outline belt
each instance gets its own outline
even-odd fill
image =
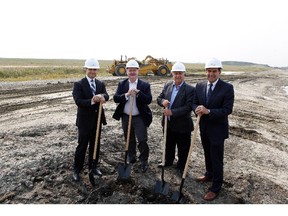
[[[137,117],[141,115],[139,114],[135,115],[132,115],[132,117]],[[124,113],[123,114],[123,115],[128,116],[130,116],[128,114]]]

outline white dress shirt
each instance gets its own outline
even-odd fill
[[[207,96],[209,89],[211,83],[208,81],[207,83],[206,94]],[[212,92],[214,90],[217,83],[219,79],[216,80],[216,81],[212,83],[213,84],[212,88]]]
[[[130,115],[130,101],[132,96],[128,96],[128,98],[125,94],[126,100],[127,100],[125,105],[124,108],[124,113],[128,115]],[[132,116],[135,116],[140,114],[140,113],[136,105],[136,96],[134,96],[134,101],[132,109]],[[129,89],[137,89],[138,79],[134,82],[132,84],[130,80],[128,80],[129,82]]]
[[[86,74],[86,79],[87,79],[90,86],[91,91],[93,95],[95,95],[93,91],[92,90],[92,86],[91,85],[93,79],[93,82],[95,85],[95,93],[97,88],[96,84],[95,79],[94,79],[89,78]],[[94,105],[95,103],[91,98],[91,105]]]

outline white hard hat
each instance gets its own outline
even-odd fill
[[[84,68],[93,69],[100,69],[100,67],[99,63],[96,59],[92,58],[90,58],[86,60],[85,63]]]
[[[139,65],[137,61],[133,59],[132,59],[128,61],[126,65],[126,69],[129,68],[135,68],[139,69]]]
[[[186,70],[185,65],[184,64],[180,62],[176,62],[172,67],[171,73],[172,72],[177,72],[175,71],[180,72],[184,72],[185,74]]]
[[[205,67],[205,69],[210,68],[221,68],[221,69],[223,68],[222,65],[221,61],[215,58],[214,58],[210,59],[210,60],[206,62]]]

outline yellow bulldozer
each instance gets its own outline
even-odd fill
[[[112,65],[107,67],[107,72],[113,75],[114,76],[124,76],[126,75],[126,71],[125,66],[126,68],[126,63],[131,59],[135,59],[138,63],[140,68],[139,69],[139,75],[141,76],[145,75],[152,74],[160,76],[165,76],[169,74],[172,68],[172,63],[170,62],[166,59],[156,59],[149,55],[142,61],[139,61],[135,58],[128,58],[127,60],[127,56],[125,56],[125,60],[122,59],[122,54],[120,60],[113,60],[113,61]]]

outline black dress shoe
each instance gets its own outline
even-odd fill
[[[130,161],[129,162],[130,164],[134,164],[136,162],[136,158],[132,158],[128,160]]]
[[[146,162],[142,162],[141,165],[141,169],[142,173],[145,173],[148,169],[148,165],[149,167],[148,162],[144,161]]]
[[[164,167],[169,167],[173,165],[172,163],[165,163]],[[160,168],[162,168],[163,164],[162,166],[162,163],[159,163],[157,167]]]
[[[99,169],[95,168],[93,169],[92,170],[93,175],[100,176],[102,176],[102,173]]]
[[[79,172],[75,171],[73,173],[73,180],[78,182],[79,180],[80,182],[80,176]]]
[[[183,175],[183,170],[182,169],[178,169],[177,173],[179,177],[183,178],[182,177]]]

